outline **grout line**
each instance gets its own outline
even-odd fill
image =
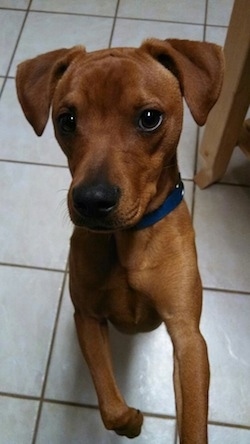
[[[10,71],[13,60],[16,53],[17,49],[21,36],[23,32],[24,27],[26,23],[29,12],[30,7],[32,2],[32,0],[29,0],[29,3],[26,10],[24,10],[25,14],[24,17],[19,33],[17,37],[16,43],[13,50],[12,55],[10,59],[9,64],[7,68],[7,70],[5,74],[5,78],[0,92],[0,100],[7,80],[8,75]]]
[[[152,412],[150,413],[142,411],[142,413],[144,417],[148,417],[157,419],[170,420],[175,420],[176,422],[176,416],[172,415],[163,414],[157,413],[152,413]]]
[[[36,162],[18,160],[6,159],[0,159],[0,162],[3,163],[9,163],[25,165],[39,166],[46,167],[52,167],[59,168],[68,169],[68,166],[66,165],[52,164]],[[60,146],[59,149],[60,151]]]
[[[193,22],[173,20],[158,19],[131,17],[126,17],[117,15],[118,9],[117,7],[114,15],[101,15],[82,13],[76,13],[68,11],[69,12],[59,11],[42,10],[34,9],[29,9],[30,7],[26,9],[19,9],[19,10],[23,12],[27,11],[33,13],[46,14],[61,15],[90,17],[93,18],[104,18],[113,19],[115,18],[123,20],[142,21],[149,22],[170,23],[184,25],[200,26],[204,26],[204,23],[200,22]],[[229,26],[225,25],[209,24],[209,26],[214,27],[221,27],[226,28]],[[18,11],[18,9],[7,8],[0,8],[6,10]],[[118,0],[118,6],[120,1]]]
[[[115,11],[114,15],[101,15],[82,13],[75,13],[71,12],[43,10],[33,9],[21,9],[12,8],[0,7],[0,10],[15,11],[27,12],[28,10],[32,13],[47,14],[59,15],[80,16],[94,18],[106,18],[111,19],[115,18],[123,20],[143,21],[150,22],[170,23],[177,24],[185,25],[200,26],[204,26],[204,23],[200,22],[193,22],[173,20],[169,20],[145,18],[141,17],[142,18],[136,17],[127,17],[116,15],[117,14]],[[210,24],[206,25],[210,27],[228,28],[228,25]],[[120,2],[120,0],[117,1]]]
[[[0,159],[0,163],[10,163],[24,165],[47,167],[55,168],[68,169],[68,165],[53,164],[34,162],[22,160],[4,159]],[[215,182],[214,184],[211,184],[211,188],[214,185],[220,185],[236,187],[245,188],[250,188],[250,184],[244,184],[227,182],[223,181],[223,177],[219,182]],[[188,182],[194,182],[192,178],[187,178],[182,176],[182,180]],[[196,173],[197,168],[196,163],[197,165],[197,160],[195,160],[195,164],[194,169]],[[195,155],[198,156],[198,153]],[[199,127],[198,130],[199,132]]]
[[[95,410],[100,411],[99,407],[98,405],[88,404],[78,402],[70,401],[57,400],[49,398],[44,398],[44,402],[66,406],[69,406],[83,408],[87,408]],[[141,414],[142,413],[144,417],[159,419],[176,420],[176,418],[174,415],[170,415],[157,413],[149,412],[145,412],[141,410]]]
[[[194,183],[193,179],[189,178],[186,178],[181,175],[181,179],[185,182]]]
[[[54,272],[63,274],[66,271],[63,269],[56,269],[44,267],[40,267],[31,265],[26,265],[11,263],[0,262],[0,267],[9,267],[34,270],[41,271],[43,271]],[[250,296],[250,292],[234,289],[233,290],[229,289],[212,287],[207,286],[203,286],[203,291],[214,292],[231,294],[233,295],[238,294],[236,295]]]
[[[43,401],[50,404],[54,404],[63,406],[67,406],[81,408],[86,408],[96,410],[100,411],[98,405],[86,404],[78,402],[70,401],[58,400],[50,398],[44,398],[44,400]]]
[[[68,268],[68,262],[67,262],[64,273],[64,275],[62,283],[61,293],[59,299],[57,311],[55,319],[54,327],[52,335],[50,347],[48,356],[47,361],[44,378],[39,405],[37,415],[36,421],[34,429],[33,434],[32,444],[35,444],[40,422],[42,411],[42,407],[43,405],[45,392],[47,383],[50,365],[55,342],[57,328],[58,326],[62,303],[64,292],[66,287],[66,283],[68,274],[67,270]]]
[[[90,409],[94,410],[99,411],[99,407],[97,405],[78,403],[80,402],[58,400],[49,398],[43,398],[43,402],[51,404],[64,406],[75,407],[85,409]],[[207,425],[212,425],[218,427],[222,427],[233,428],[250,431],[250,425],[239,424],[235,423],[229,423],[217,421],[209,420]],[[41,401],[40,397],[25,395],[21,395],[13,393],[4,392],[0,392],[1,397],[17,399],[31,401]],[[144,417],[167,420],[175,420],[176,422],[176,417],[172,415],[152,413],[150,412],[145,412],[141,411]],[[178,437],[177,424],[176,425],[176,438]]]
[[[24,395],[15,393],[1,392],[0,390],[0,397],[11,398],[24,400],[39,401],[40,398],[36,396],[28,395]]]
[[[61,11],[57,11],[43,10],[33,9],[29,11],[32,13],[34,13],[45,14],[69,16],[96,18],[100,19],[104,18],[105,19],[112,19],[115,17],[112,15],[102,15],[83,13],[72,12],[68,11],[69,12]]]
[[[3,80],[8,79],[15,79],[15,76],[13,75],[14,76],[10,75],[6,76],[8,75],[4,76],[2,75],[1,77]]]
[[[0,262],[0,266],[6,267],[10,267],[17,268],[34,270],[41,271],[45,271],[61,273],[65,273],[65,270],[63,269],[55,269],[46,267],[42,267],[30,265],[20,264],[14,263]]]
[[[125,20],[140,21],[148,22],[167,23],[178,24],[183,25],[200,26],[204,26],[204,23],[199,23],[201,22],[196,23],[192,22],[187,22],[171,20],[155,19],[141,18],[127,17],[117,16],[118,19]]]
[[[101,18],[116,19],[126,20],[141,21],[152,22],[169,23],[185,25],[199,26],[203,26],[205,24],[198,22],[191,22],[160,19],[143,18],[135,17],[126,17],[117,15],[119,7],[120,0],[117,0],[117,4],[116,9],[114,15],[100,15],[94,14],[82,13],[59,11],[42,10],[34,9],[30,10],[31,13],[33,13],[59,15],[80,16],[94,18]],[[217,25],[211,25],[217,27],[219,26]],[[225,28],[228,27],[224,25]]]
[[[35,266],[31,265],[20,264],[16,263],[0,262],[0,266],[17,268],[35,270],[40,271],[44,271],[61,273],[65,273],[65,269],[56,269],[52,268]],[[244,295],[246,296],[250,295],[250,292],[237,289],[231,289],[211,287],[207,286],[203,286],[203,290],[216,292],[223,293]]]
[[[205,11],[204,26],[204,30],[203,39],[205,42],[206,38],[206,33],[207,25],[208,9],[208,0],[206,0]]]
[[[113,37],[116,24],[117,18],[117,14],[119,9],[120,1],[121,0],[117,0],[117,2],[114,18],[112,27],[108,46],[110,48],[111,46]]]
[[[210,188],[212,189],[213,186],[219,186],[221,185],[231,187],[246,188],[250,188],[250,184],[243,184],[227,182],[223,181],[223,177],[221,180],[213,183],[204,189],[200,191],[203,191],[208,190]],[[195,184],[197,188],[199,188],[198,185]]]
[[[250,184],[242,184],[226,182],[223,181],[223,177],[220,182],[217,182],[213,184],[211,184],[211,186],[214,185],[220,185],[236,187],[245,188],[250,188]]]
[[[239,290],[235,290],[219,288],[208,287],[204,286],[203,289],[203,291],[214,292],[220,293],[224,293],[234,295],[250,296],[250,292]]]
[[[3,7],[5,6],[0,7],[0,12],[1,10],[6,11],[12,11],[16,12],[17,11],[22,12],[26,12],[29,6],[28,4],[27,8],[14,8],[10,6],[11,7]]]
[[[243,430],[249,430],[250,432],[250,426],[246,426],[241,424],[233,424],[221,422],[215,421],[208,421],[208,425],[211,425],[220,427],[235,428]]]

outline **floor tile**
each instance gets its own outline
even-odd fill
[[[198,25],[193,25],[173,23],[167,23],[154,21],[121,19],[117,19],[112,40],[112,47],[119,46],[123,46],[127,47],[132,46],[140,46],[144,39],[153,37],[162,39],[173,38],[182,38],[198,40],[202,40],[203,36],[203,27]]]
[[[209,0],[208,2],[207,17],[207,24],[213,25],[228,26],[234,1],[235,0],[219,0],[221,1],[213,0]]]
[[[38,402],[34,401],[18,399],[7,397],[0,397],[0,415],[1,419],[0,438],[0,442],[4,444],[31,444],[32,440],[35,423],[38,407]]]
[[[193,39],[196,40],[202,40],[202,27],[190,25],[183,25],[168,23],[151,22],[143,21],[121,20],[117,19],[116,26],[112,42],[112,46],[139,46],[145,38],[154,37],[163,39],[172,37]],[[178,146],[179,162],[183,178],[193,179],[196,147],[197,127],[187,107],[185,105],[184,123],[182,135]]]
[[[193,189],[194,187],[193,182],[184,180],[183,183],[184,181],[185,195],[184,193],[186,203],[187,203],[188,208],[190,213],[192,213],[193,197]]]
[[[227,185],[215,185],[205,190],[200,190],[196,187],[195,200],[194,223],[197,237],[196,238],[201,275],[205,287],[249,292],[250,285],[249,262],[250,240],[250,227],[249,223],[250,215],[250,188]]]
[[[25,15],[25,13],[20,11],[0,10],[0,28],[1,32],[0,37],[1,35],[0,42],[0,75],[6,75],[7,71],[15,46]]]
[[[228,166],[227,170],[225,174],[221,180],[223,183],[227,183],[245,185],[250,186],[250,164],[249,160],[241,150],[239,147],[236,147],[233,153]]]
[[[249,320],[250,308],[250,294],[246,295],[205,291],[201,328],[207,341],[210,360],[211,379],[210,390],[210,402],[209,419],[216,422],[242,425],[250,427],[250,381],[249,377],[250,365],[249,343],[250,333],[250,324]],[[223,443],[228,441],[221,440]]]
[[[212,26],[207,26],[206,29],[206,36],[205,40],[208,42],[215,43],[221,46],[224,46],[227,34],[227,29],[226,27]]]
[[[55,139],[53,126],[50,120],[42,137],[38,137],[26,119],[23,113],[17,97],[14,79],[8,79],[5,85],[0,102],[0,129],[1,137],[0,158],[6,160],[12,160],[25,162],[40,163],[67,166],[66,158]]]
[[[105,430],[97,410],[78,407],[60,405],[56,404],[45,403],[43,407],[41,421],[36,444],[46,444],[53,441],[53,444],[66,444],[70,443],[79,444],[113,444],[127,444],[129,440],[125,437],[120,437],[113,432]],[[175,421],[171,420],[146,417],[144,423],[141,435],[132,441],[136,444],[166,444],[174,444],[175,428]]]
[[[60,0],[60,2],[57,0],[33,0],[32,4],[31,9],[36,10],[42,11],[65,12],[81,14],[89,14],[101,16],[113,16],[116,10],[117,0],[91,0],[91,2],[88,0],[74,0],[70,2],[66,0]]]
[[[119,386],[128,404],[144,411],[171,415],[175,414],[173,389],[172,384],[172,345],[163,325],[160,328],[148,334],[132,336],[123,335],[111,328],[111,339],[114,361],[115,372]],[[97,405],[96,397],[87,367],[81,354],[76,336],[73,318],[73,310],[68,291],[66,291],[60,316],[46,390],[45,398],[88,404]]]
[[[28,7],[29,1],[30,0],[0,0],[0,7],[18,9],[25,9]]]
[[[192,180],[194,176],[195,165],[196,155],[197,133],[198,129],[196,124],[186,104],[184,106],[184,117],[183,128],[180,139],[177,151],[180,170],[183,178]]]
[[[153,2],[149,0],[143,0],[143,8],[140,2],[136,2],[132,0],[120,0],[120,3],[118,12],[118,16],[122,17],[154,20],[177,21],[181,22],[202,23],[204,22],[205,14],[205,0],[188,0],[188,2],[184,0],[178,0],[178,6],[177,8],[175,0],[168,0],[167,2],[163,0],[156,0]]]
[[[45,394],[46,398],[64,401],[76,402],[97,405],[97,400],[90,375],[81,353],[78,343],[73,316],[73,307],[70,298],[67,285],[60,314],[59,322],[56,334],[55,344],[54,345]]]
[[[82,44],[90,51],[97,49],[103,48],[108,46],[113,23],[113,19],[109,18],[89,17],[77,15],[55,14],[30,12],[23,31],[11,69],[11,75],[14,75],[16,66],[20,62],[24,60],[35,56],[41,53],[64,47],[68,48],[77,45]],[[65,30],[70,30],[70,32],[65,32]]]
[[[172,344],[164,326],[162,324],[158,329],[150,333],[137,335],[131,337],[121,334],[114,330],[112,332],[112,339],[111,339],[115,371],[117,378],[118,384],[129,405],[134,406],[145,412],[151,412],[175,416],[175,407],[172,378],[173,370],[172,353]]]
[[[0,319],[1,328],[4,333],[0,338],[0,392],[4,392],[24,395],[39,396],[41,391],[55,319],[63,278],[63,274],[59,273],[2,266],[0,270],[0,280],[1,284],[0,295],[1,306]]]
[[[212,444],[233,444],[237,443],[242,444],[249,444],[250,440],[250,430],[246,430],[237,428],[227,427],[214,426],[210,425],[209,428],[209,443]]]
[[[69,238],[72,230],[68,214],[66,200],[68,186],[70,182],[68,169],[62,168],[48,167],[33,165],[0,162],[0,177],[1,189],[0,202],[2,210],[0,232],[0,242],[1,246],[0,257],[0,262],[64,270],[66,265],[68,253]]]

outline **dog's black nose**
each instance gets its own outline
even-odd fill
[[[85,185],[80,185],[74,188],[72,194],[74,206],[78,213],[85,217],[103,218],[108,215],[112,212],[116,206],[119,200],[120,195],[120,191],[119,187],[112,185],[104,183],[97,183],[99,184]]]

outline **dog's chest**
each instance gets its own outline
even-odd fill
[[[150,331],[154,329],[160,325],[161,321],[158,314],[153,306],[151,301],[147,294],[141,291],[131,284],[128,272],[117,261],[107,272],[105,276],[102,272],[96,274],[95,285],[90,288],[86,286],[83,280],[81,287],[78,287],[79,291],[73,301],[76,306],[81,311],[101,320],[107,319],[119,330],[125,333],[134,333]]]
[[[107,318],[120,330],[127,333],[134,333],[138,332],[149,331],[157,327],[161,322],[158,315],[146,294],[139,291],[131,286],[129,282],[129,278],[125,270],[118,264],[112,271],[102,292],[102,300],[99,309],[105,308]]]
[[[125,246],[111,237],[91,237],[84,232],[75,231],[71,244],[70,267],[71,297],[76,308],[82,312],[100,319],[108,319],[119,329],[129,333],[152,330],[160,324],[159,317],[152,303],[147,286],[148,276],[141,272],[141,267],[145,263],[147,255],[138,255],[138,248],[126,242]]]

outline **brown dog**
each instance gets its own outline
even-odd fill
[[[56,137],[68,160],[72,181],[68,194],[69,213],[75,227],[71,241],[70,264],[70,291],[75,310],[75,321],[81,348],[90,370],[98,397],[101,414],[105,426],[132,439],[140,433],[143,417],[138,410],[128,407],[118,389],[113,375],[108,338],[108,320],[123,332],[134,333],[152,330],[164,322],[173,342],[174,350],[174,382],[177,410],[177,419],[181,443],[207,443],[207,426],[209,367],[205,342],[199,330],[202,292],[197,263],[193,229],[186,205],[182,199],[182,184],[179,178],[176,150],[182,127],[183,95],[198,125],[203,125],[220,92],[223,73],[223,59],[221,49],[212,44],[173,39],[164,41],[151,39],[144,42],[140,48],[116,48],[87,53],[83,47],[53,51],[20,64],[17,73],[17,91],[24,113],[38,135],[42,134],[48,118],[51,104]]]

